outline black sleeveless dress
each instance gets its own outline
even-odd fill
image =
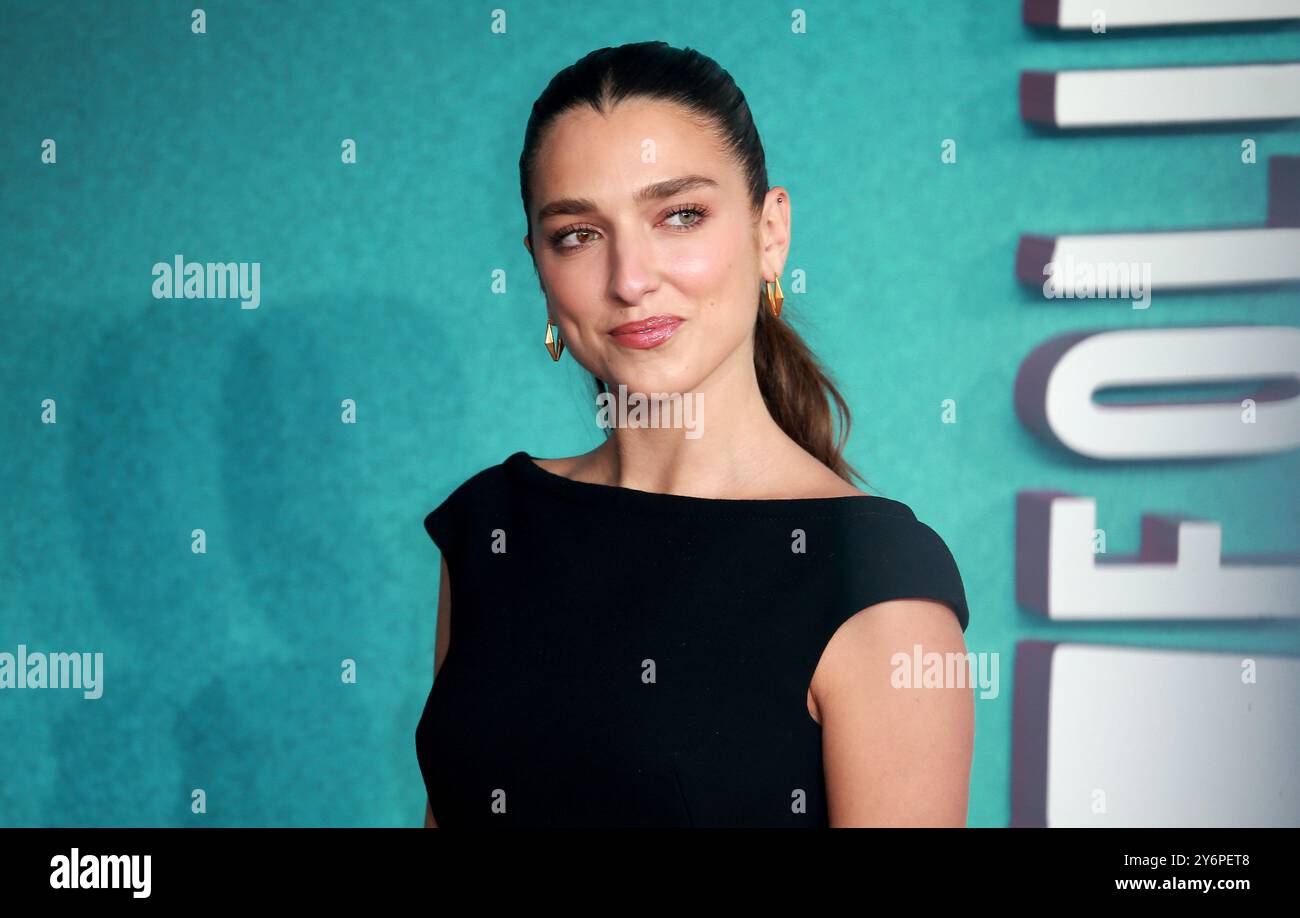
[[[866,606],[894,598],[931,598],[949,605],[965,631],[969,613],[958,567],[943,540],[902,502],[876,496],[775,500],[705,499],[575,481],[542,469],[523,451],[469,478],[424,519],[425,529],[447,561],[451,587],[451,638],[415,733],[418,762],[438,826],[828,826],[820,726],[807,712],[807,690],[825,645],[843,622]]]

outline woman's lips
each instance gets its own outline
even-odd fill
[[[617,344],[627,347],[643,349],[656,347],[670,338],[685,320],[677,316],[663,315],[655,315],[639,321],[626,323],[611,330],[609,334]]]

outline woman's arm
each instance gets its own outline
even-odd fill
[[[869,606],[845,621],[828,642],[811,684],[821,721],[829,819],[832,827],[887,826],[966,826],[974,731],[974,699],[962,630],[952,610],[940,602],[921,599],[898,599]],[[944,671],[964,673],[962,683],[940,687],[895,687],[891,677],[900,664],[912,668],[916,644],[921,654],[938,653],[945,662]],[[959,667],[946,666],[947,653],[963,654]],[[901,652],[907,663],[891,659]]]
[[[434,676],[435,680],[447,653],[450,637],[450,595],[449,574],[445,558],[441,558],[440,582],[437,607]],[[424,828],[437,828],[438,826],[433,814],[430,801],[426,801]]]

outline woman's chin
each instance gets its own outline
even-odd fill
[[[611,393],[617,395],[623,392],[628,394],[639,393],[649,396],[655,392],[666,395],[681,394],[693,391],[695,380],[679,373],[633,373],[616,379],[606,378],[607,385]]]

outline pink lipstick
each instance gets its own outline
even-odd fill
[[[679,317],[670,315],[657,315],[618,326],[609,332],[614,341],[623,346],[640,349],[653,348],[668,340],[685,320]]]

